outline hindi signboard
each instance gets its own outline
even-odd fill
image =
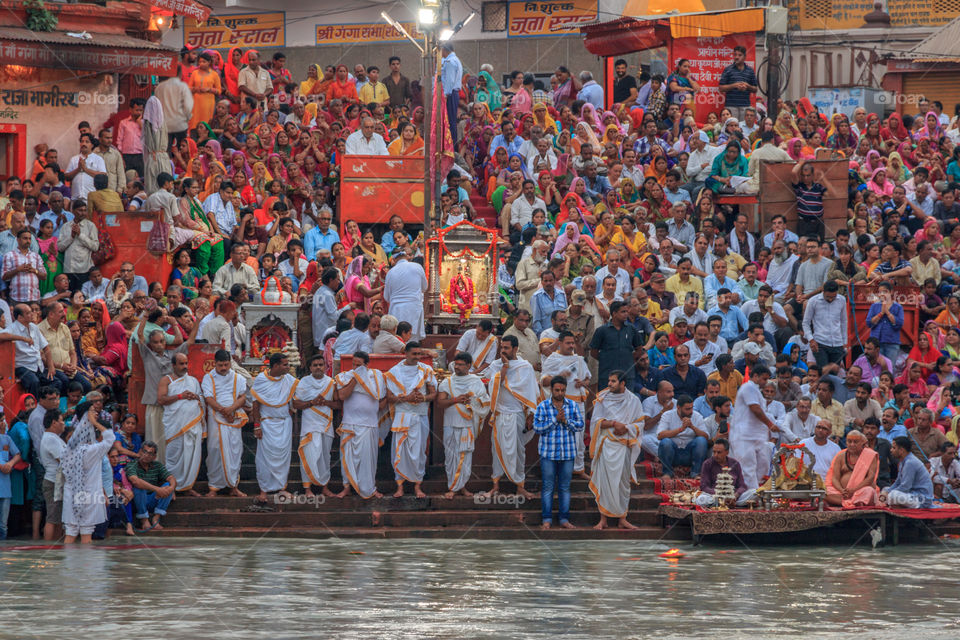
[[[527,1],[510,2],[508,6],[508,37],[556,36],[576,33],[578,24],[596,21],[598,14],[598,0],[562,0],[560,1]],[[566,28],[558,30],[562,25]]]
[[[147,49],[94,47],[78,45],[72,46],[58,46],[56,50],[41,42],[30,42],[10,41],[0,45],[0,64],[10,64],[51,68],[67,68],[127,74],[140,74],[162,76],[172,76],[176,73],[177,56],[175,51]]]
[[[325,25],[316,25],[316,46],[349,44],[361,42],[367,43],[371,42],[386,43],[407,41],[402,33],[388,23],[368,23]],[[423,38],[423,34],[418,30],[415,22],[400,23],[410,36],[418,40]]]
[[[171,11],[175,15],[177,15],[194,18],[197,22],[203,22],[207,20],[211,13],[211,9],[207,6],[193,0],[150,0],[150,3],[157,8]]]
[[[184,45],[194,48],[228,49],[233,47],[254,48],[258,47],[271,48],[285,46],[285,12],[220,15],[212,15],[201,25],[193,18],[184,18]]]
[[[699,123],[706,120],[706,113],[718,113],[722,110],[726,98],[718,89],[720,77],[724,69],[733,62],[733,48],[739,45],[746,48],[746,64],[756,69],[756,36],[752,32],[719,37],[673,38],[671,54],[675,64],[677,60],[685,58],[689,60],[691,69],[690,74],[697,82],[701,88],[694,97],[696,118]]]

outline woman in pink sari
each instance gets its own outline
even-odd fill
[[[834,456],[825,480],[826,488],[826,500],[829,505],[842,507],[848,509],[856,507],[876,505],[878,501],[878,488],[876,482],[879,469],[879,456],[874,450],[866,446],[866,438],[860,431],[854,430],[848,433],[846,437],[847,448],[842,450]]]

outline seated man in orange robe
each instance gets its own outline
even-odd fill
[[[879,467],[879,460],[876,452],[866,446],[866,438],[860,431],[852,430],[846,436],[847,448],[835,454],[825,479],[827,503],[832,506],[841,506],[845,508],[874,505],[878,503],[878,488],[876,483]]]

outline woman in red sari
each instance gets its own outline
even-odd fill
[[[909,369],[912,365],[917,364],[922,368],[922,377],[924,381],[930,376],[933,371],[937,358],[941,355],[935,344],[931,335],[928,332],[924,331],[918,334],[916,342],[909,353],[906,368]]]
[[[230,101],[230,114],[237,114],[240,110],[240,106],[241,94],[238,83],[238,75],[242,65],[243,51],[238,47],[233,47],[228,52],[223,68],[223,73],[226,91],[224,97]]]

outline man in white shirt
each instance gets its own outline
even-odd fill
[[[683,188],[689,192],[695,200],[698,196],[700,191],[704,188],[706,179],[710,176],[714,159],[723,149],[722,147],[714,147],[709,145],[709,138],[705,132],[700,131],[695,135],[691,135],[689,139],[690,151],[686,170],[689,181]]]
[[[771,436],[779,433],[779,428],[771,419],[765,410],[767,403],[760,391],[770,378],[770,370],[762,366],[757,366],[751,373],[750,379],[739,388],[731,417],[731,444],[735,445],[736,458],[740,463],[747,489],[754,489],[759,486],[761,478],[768,474],[770,465],[770,455],[769,443]]]
[[[180,77],[179,68],[176,74],[160,83],[154,88],[154,94],[161,103],[164,116],[164,122],[168,130],[171,143],[176,144],[180,140],[186,137],[194,103],[193,95],[188,86]]]
[[[616,295],[624,298],[629,295],[632,290],[631,280],[630,275],[627,270],[620,267],[620,251],[612,248],[607,250],[606,255],[606,265],[600,268],[595,274],[596,280],[602,283],[607,276],[613,277],[617,282]]]
[[[706,321],[696,323],[693,333],[694,337],[685,343],[690,351],[690,363],[699,368],[706,376],[716,370],[716,357],[726,352],[722,348],[709,340],[709,327]],[[700,313],[704,313],[698,307],[697,309]]]
[[[658,425],[657,434],[659,441],[658,457],[661,461],[664,479],[674,478],[674,464],[690,465],[690,478],[697,478],[708,451],[707,442],[709,437],[702,417],[693,410],[693,399],[687,395],[681,395],[676,400],[676,407],[663,414]]]
[[[385,279],[383,296],[389,307],[391,313],[400,321],[407,321],[412,326],[412,340],[422,341],[425,336],[424,325],[424,310],[423,297],[428,285],[424,269],[420,264],[407,260],[406,254],[401,254],[393,267],[388,271]]]
[[[493,322],[488,319],[482,319],[476,328],[468,329],[458,342],[454,356],[458,353],[465,352],[471,354],[472,362],[468,372],[473,374],[484,375],[488,366],[497,358],[498,344],[497,338],[493,333]]]
[[[788,412],[781,426],[783,432],[782,437],[782,441],[791,441],[807,439],[812,437],[816,426],[819,422],[821,418],[812,413],[812,399],[808,396],[803,396],[797,402],[796,408]]]
[[[360,312],[355,315],[353,327],[339,335],[334,343],[333,348],[334,357],[338,359],[344,355],[351,355],[359,350],[368,353],[372,350],[373,345],[373,341],[368,332],[370,321],[370,317],[365,313]]]
[[[372,117],[364,117],[361,123],[360,130],[354,132],[347,137],[345,148],[346,155],[374,155],[385,156],[389,155],[387,147],[382,137],[378,134],[374,132],[375,122]]]
[[[72,157],[67,166],[65,174],[65,179],[70,182],[72,200],[81,199],[86,200],[89,193],[95,190],[93,176],[100,174],[106,174],[106,166],[102,157],[92,152],[96,144],[91,134],[83,134],[80,138],[80,153]]]
[[[273,85],[268,71],[260,65],[259,52],[250,49],[247,53],[248,64],[238,73],[238,87],[242,97],[247,96],[254,98],[258,103],[262,103],[272,91]]]
[[[7,331],[0,339],[15,341],[15,375],[24,391],[38,398],[41,384],[56,386],[63,394],[66,378],[60,379],[55,374],[56,370],[49,344],[32,319],[33,313],[27,304],[17,304],[13,310],[13,322],[8,324]]]
[[[228,293],[233,285],[238,283],[244,286],[251,297],[260,292],[260,284],[257,274],[250,265],[246,264],[246,260],[249,255],[249,247],[244,243],[235,243],[231,248],[230,260],[226,263],[216,272],[212,288],[214,293],[222,296]]]
[[[523,183],[521,196],[517,198],[511,203],[503,208],[504,216],[509,218],[509,227],[516,230],[522,230],[525,226],[531,222],[534,210],[542,210],[546,216],[547,212],[545,203],[542,199],[536,196],[536,184],[531,180],[524,180]]]
[[[62,500],[55,500],[55,485],[61,459],[66,449],[66,444],[62,438],[65,425],[62,415],[57,409],[47,410],[43,418],[43,426],[44,430],[40,444],[39,457],[43,470],[42,489],[46,510],[46,521],[43,534],[44,540],[49,541],[55,540],[59,537],[62,519]]]

